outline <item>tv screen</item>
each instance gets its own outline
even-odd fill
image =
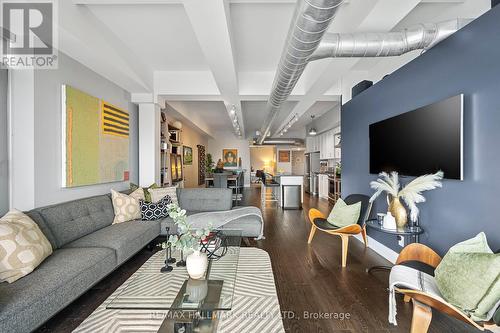
[[[463,95],[458,95],[424,107],[370,125],[369,131],[370,141],[370,173],[397,171],[400,175],[415,176],[432,173],[442,169],[445,178],[463,180],[462,155],[462,145]]]

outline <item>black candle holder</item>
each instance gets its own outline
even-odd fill
[[[176,258],[172,257],[172,250],[170,244],[167,249],[168,255],[166,262],[167,263],[174,263],[176,262]]]
[[[181,257],[180,261],[177,262],[176,266],[179,267],[184,267],[186,266],[186,262],[183,257],[183,252],[181,249],[180,254],[181,252]]]
[[[165,254],[166,258],[164,262],[165,262],[165,266],[160,269],[160,272],[165,273],[170,272],[173,270],[173,266],[169,265],[170,250],[170,246],[168,246],[165,250]]]
[[[177,260],[171,256],[171,245],[167,242],[167,246],[165,249],[165,262],[164,260],[165,266],[160,269],[160,272],[165,273],[171,272],[173,270],[173,266],[172,266],[168,264],[173,263]],[[170,234],[169,233],[169,227],[166,227],[167,236],[167,241],[169,238]]]
[[[166,252],[167,257],[165,263],[175,263],[176,261],[176,259],[172,257],[172,253],[171,246],[169,243],[168,246],[166,250],[167,254]],[[169,229],[170,231],[170,229],[167,225],[166,229],[167,233],[167,241],[170,237]]]

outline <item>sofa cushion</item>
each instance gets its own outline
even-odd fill
[[[177,194],[180,207],[188,211],[197,211],[201,212],[230,210],[232,207],[232,189],[212,188],[190,188],[188,189],[178,189]]]
[[[38,210],[43,217],[54,237],[56,242],[56,247],[59,248],[72,241],[112,224],[114,217],[114,212],[110,197],[107,195],[101,195],[59,204],[38,209]]]
[[[435,276],[435,268],[422,262],[412,260],[410,261],[401,262],[400,265],[406,266],[425,273],[431,276]]]
[[[143,190],[140,188],[128,195],[118,192],[114,190],[111,190],[111,194],[113,207],[115,216],[113,222],[113,224],[125,222],[133,220],[141,219],[141,212],[139,202],[145,199]]]
[[[56,239],[52,232],[45,221],[43,217],[40,213],[38,209],[35,209],[24,213],[27,215],[36,223],[42,232],[44,234],[51,244],[53,250],[57,249],[57,244]]]
[[[481,232],[475,237],[457,244],[450,248],[439,264],[435,271],[435,276],[437,285],[444,299],[469,315],[472,320],[479,321],[486,321],[490,320],[500,298],[500,255],[493,253],[489,247],[484,232]]]
[[[262,223],[259,219],[254,216],[243,216],[226,224],[219,229],[226,230],[237,230],[241,231],[241,236],[243,237],[258,238],[261,234]]]
[[[169,186],[171,187],[153,188],[148,190],[150,194],[151,198],[151,202],[155,203],[160,201],[162,199],[167,196],[169,196],[171,200],[171,203],[178,204],[177,191],[177,186]]]
[[[168,204],[172,204],[171,199],[168,195],[155,203],[151,202],[147,202],[143,200],[139,200],[140,207],[141,211],[141,216],[143,221],[148,221],[162,219],[169,216]]]
[[[106,248],[83,248],[79,249],[58,249],[30,274],[11,284],[0,283],[0,332],[27,332],[32,331],[71,302],[112,271],[116,266],[114,251]]]
[[[121,264],[131,257],[159,235],[160,229],[160,221],[145,221],[135,220],[116,224],[106,227],[72,242],[66,245],[64,248],[73,248],[104,247],[114,249],[118,265]]]
[[[0,219],[0,282],[7,282],[12,283],[30,273],[47,257],[51,254],[53,250],[51,245],[36,223],[28,215],[16,210],[12,210]]]

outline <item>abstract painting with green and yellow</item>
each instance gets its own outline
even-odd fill
[[[62,86],[63,109],[63,187],[73,187],[120,181],[125,181],[129,179],[129,113],[100,99],[67,85]]]

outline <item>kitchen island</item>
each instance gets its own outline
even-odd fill
[[[279,174],[274,177],[275,182],[279,183],[279,188],[276,194],[279,206],[285,209],[288,208],[296,208],[300,209],[303,201],[303,193],[304,187],[303,189],[304,175],[290,174],[286,173],[284,174]],[[289,207],[286,202],[291,202],[287,196],[289,196],[293,194],[287,189],[284,188],[290,186],[300,186],[300,202],[299,207]]]

